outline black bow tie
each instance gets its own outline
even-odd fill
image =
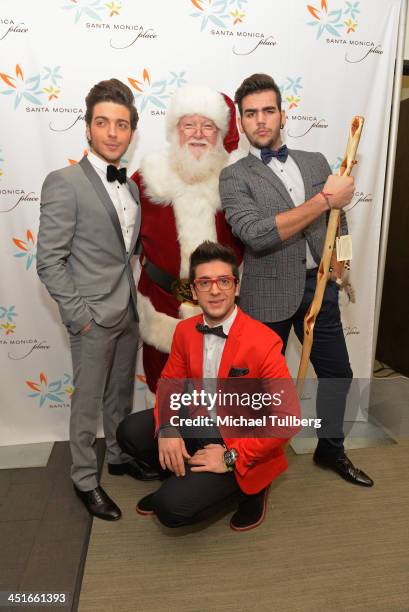
[[[116,180],[121,184],[126,182],[126,168],[121,168],[119,169],[115,166],[111,164],[107,166],[107,178],[108,182],[113,182]]]
[[[282,145],[278,150],[273,150],[267,147],[261,148],[261,158],[264,164],[268,165],[272,158],[275,157],[282,163],[285,163],[288,157],[288,149],[286,145]]]
[[[225,339],[225,338],[229,337],[224,333],[223,329],[223,326],[221,325],[214,327],[210,327],[207,325],[201,325],[199,322],[196,326],[196,328],[200,333],[205,334],[212,334]]]

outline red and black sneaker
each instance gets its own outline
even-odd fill
[[[266,514],[267,502],[270,487],[270,485],[257,494],[253,495],[247,495],[245,500],[240,503],[238,509],[233,516],[230,522],[231,529],[235,531],[247,531],[257,527],[263,522]]]
[[[153,515],[154,513],[152,501],[155,493],[151,493],[141,499],[137,504],[135,508],[136,512],[141,515],[146,516]]]

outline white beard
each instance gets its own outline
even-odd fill
[[[217,243],[216,214],[222,209],[218,187],[220,171],[227,165],[229,157],[223,148],[221,134],[215,146],[206,151],[200,160],[196,160],[187,146],[180,148],[176,133],[170,140],[169,148],[166,154],[151,154],[142,159],[141,170],[146,196],[150,198],[151,202],[160,206],[172,206],[176,225],[177,239],[180,249],[180,278],[187,278],[189,271],[189,258],[192,251],[206,239]],[[140,315],[140,332],[144,341],[165,353],[169,353],[175,328],[179,320],[201,312],[200,308],[189,304],[181,304],[179,311],[179,318],[173,318],[154,308],[149,298],[138,293],[138,311]]]
[[[172,169],[186,184],[193,184],[203,182],[212,177],[218,177],[222,169],[226,166],[228,155],[223,146],[221,135],[219,133],[216,145],[207,149],[199,159],[196,159],[191,152],[188,145],[180,146],[177,135],[173,134],[170,140],[169,155],[169,162]]]

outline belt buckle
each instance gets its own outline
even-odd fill
[[[182,303],[186,301],[193,303],[193,297],[191,292],[189,280],[187,279],[176,279],[172,282],[171,289],[173,295],[178,301]]]

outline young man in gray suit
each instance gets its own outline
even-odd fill
[[[223,170],[220,177],[220,192],[225,215],[233,230],[245,245],[244,262],[240,302],[242,309],[253,317],[262,321],[282,337],[284,350],[292,325],[299,340],[303,342],[303,320],[314,295],[317,271],[325,239],[327,214],[331,208],[341,209],[351,202],[354,191],[354,181],[352,177],[332,175],[328,163],[322,154],[287,149],[282,143],[281,134],[286,118],[281,108],[281,93],[274,80],[267,74],[254,74],[243,81],[234,96],[240,112],[240,128],[246,135],[251,145],[249,155]],[[315,324],[311,360],[319,381],[317,397],[317,414],[323,424],[314,458],[316,464],[333,470],[347,481],[364,486],[373,486],[373,481],[364,472],[355,467],[345,454],[343,426],[346,400],[352,375],[340,317],[338,301],[338,285],[331,280],[327,286],[320,314]]]
[[[115,437],[117,426],[132,409],[138,330],[135,288],[130,260],[136,249],[140,225],[139,193],[135,184],[126,178],[126,168],[119,168],[121,158],[128,148],[137,126],[138,116],[131,90],[119,80],[112,79],[95,84],[86,98],[86,135],[92,151],[78,163],[48,174],[42,189],[37,268],[40,278],[59,307],[62,320],[68,331],[71,348],[75,389],[72,397],[70,427],[70,443],[72,458],[71,473],[75,491],[91,514],[105,520],[118,520],[121,515],[120,509],[99,485],[95,444],[98,419],[102,407],[109,473],[116,475],[127,473],[135,477],[141,477],[139,466],[118,447]]]

